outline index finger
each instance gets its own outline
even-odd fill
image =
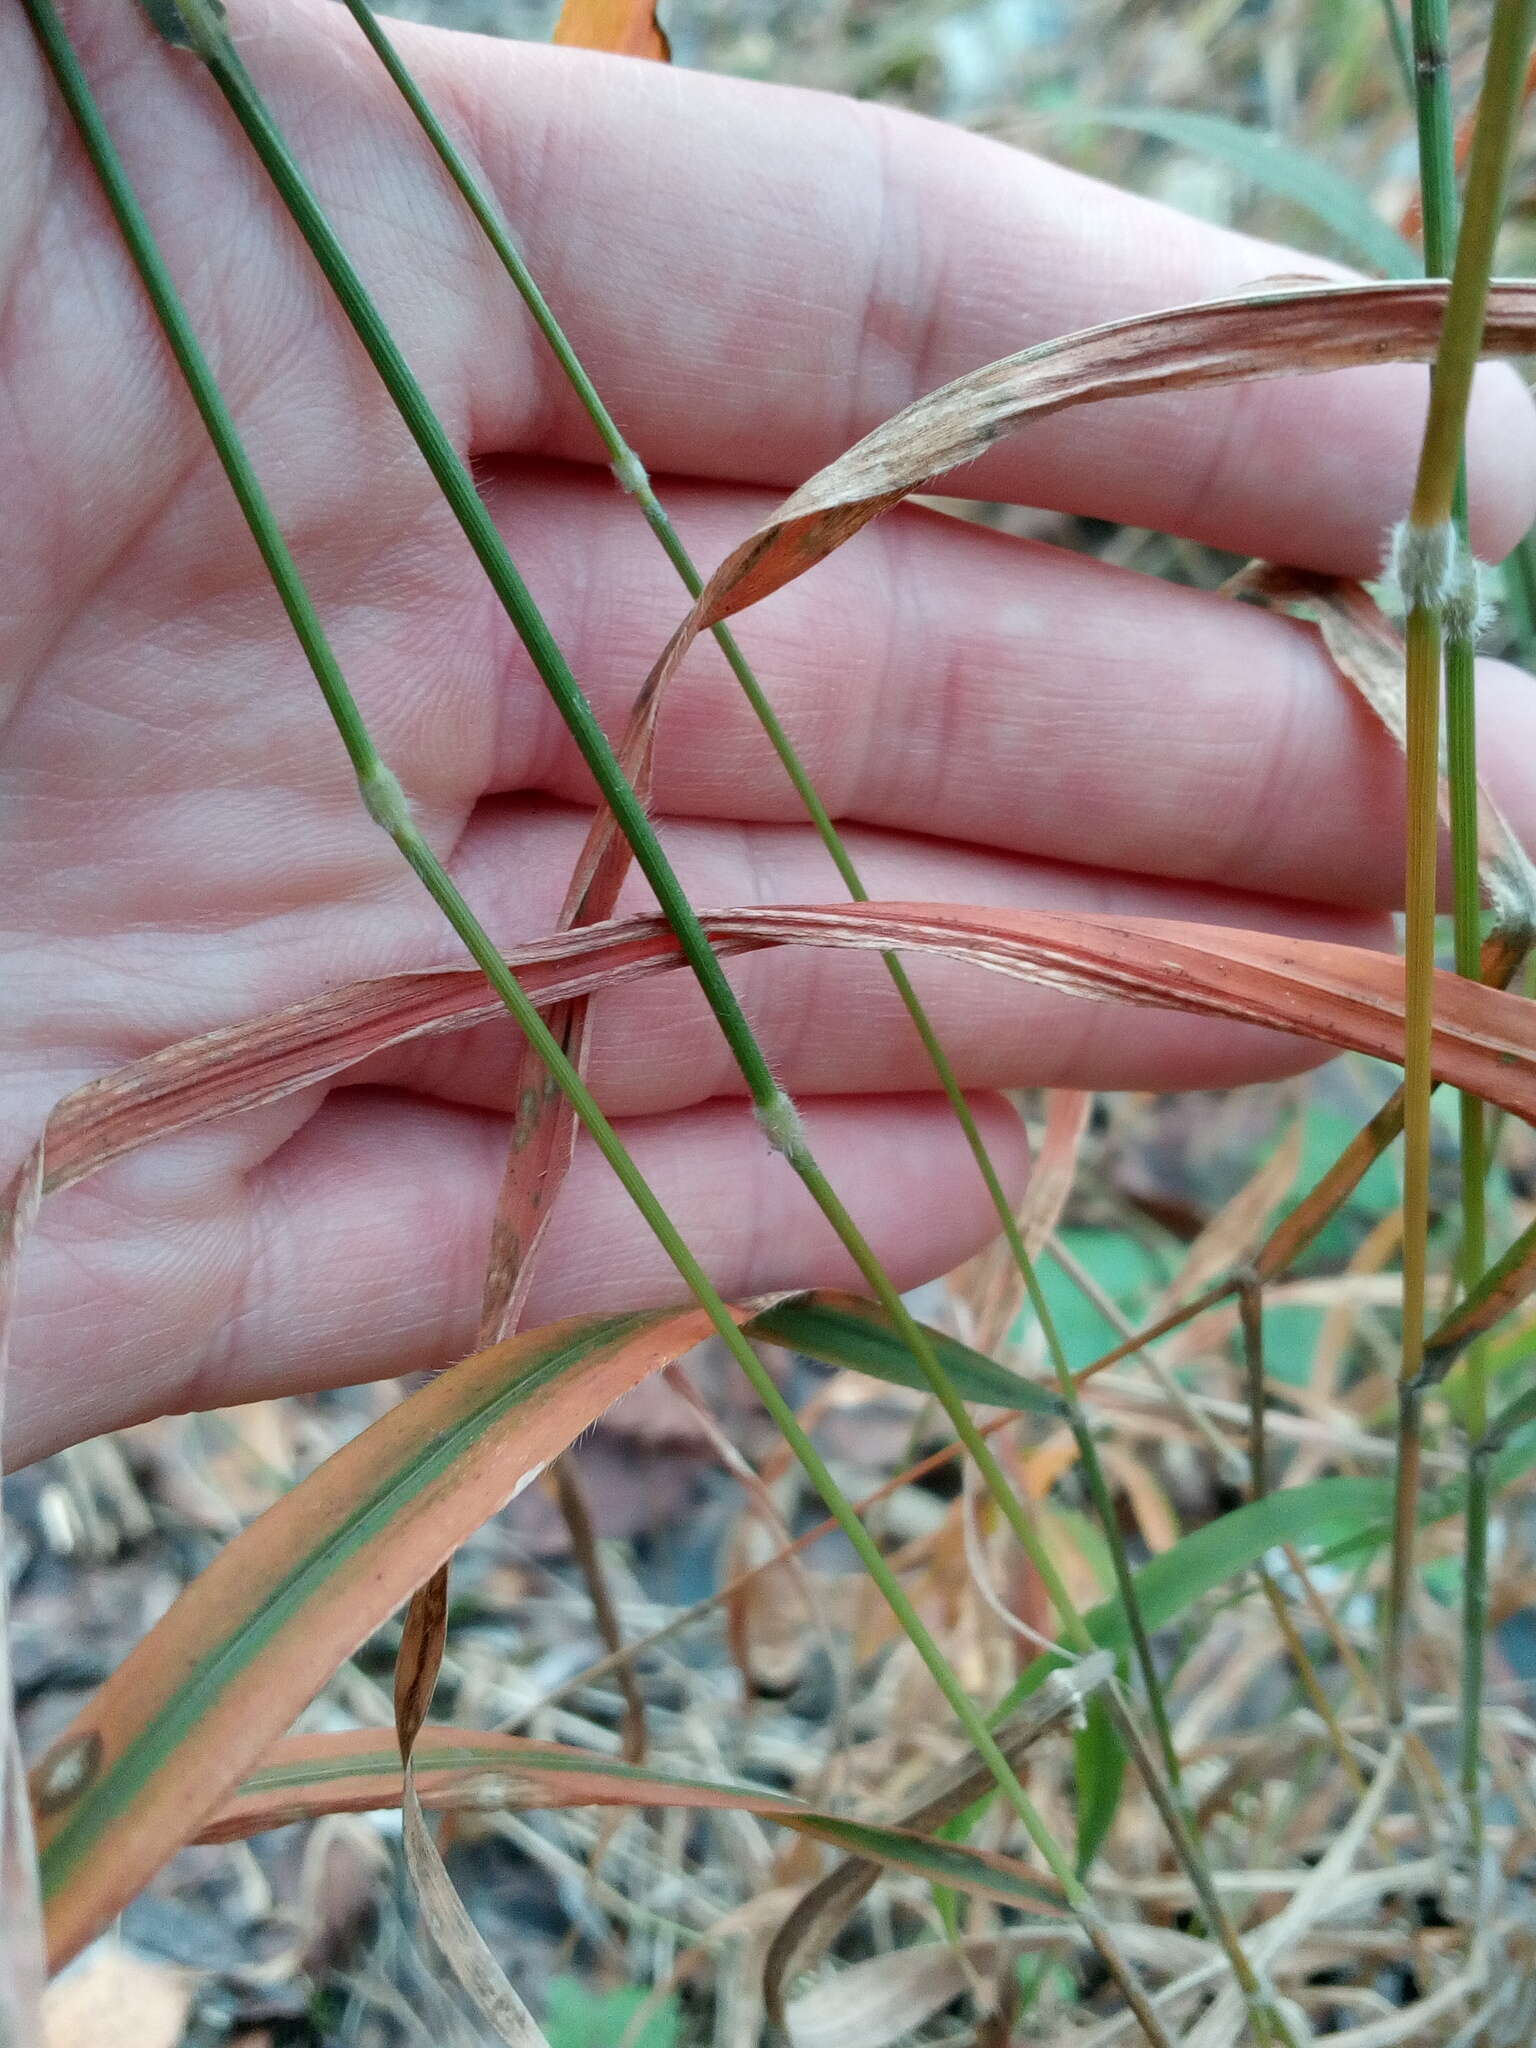
[[[641,457],[658,469],[792,486],[921,392],[1030,343],[1135,312],[1226,294],[1275,274],[1328,268],[1315,259],[1215,228],[985,139],[873,104],[540,47],[497,43],[400,24],[401,47],[431,93],[472,137],[540,282]],[[1428,390],[1421,368],[1385,366],[1310,378],[1108,403],[1037,424],[966,472],[965,490],[1184,534],[1238,552],[1357,575],[1379,565],[1385,530],[1406,509]],[[508,373],[508,303],[493,278],[469,364],[479,445],[590,459],[592,431],[545,352],[530,344],[524,376]],[[1515,374],[1500,365],[1483,371],[1468,428],[1477,546],[1501,555],[1536,515],[1536,418]]]

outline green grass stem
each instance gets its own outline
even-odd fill
[[[697,599],[704,581],[635,450],[630,446],[533,276],[495,202],[435,114],[367,0],[344,0],[349,11],[395,84],[487,239],[591,421],[621,486],[633,496],[690,596]],[[1005,1190],[944,1047],[899,955],[888,951],[882,957],[976,1162],[1042,1331],[1071,1421],[1091,1498],[1105,1534],[1117,1583],[1131,1620],[1136,1660],[1166,1770],[1177,1788],[1181,1774],[1164,1693],[1140,1610],[1122,1530],[1059,1334]],[[713,635],[851,898],[869,901],[863,879],[811,777],[749,662],[726,625],[717,624]]]
[[[749,1380],[888,1604],[1011,1808],[1063,1891],[1148,2038],[1163,2048],[1168,2038],[1113,1938],[1111,1930],[999,1748],[981,1714],[795,1415],[576,1070],[412,820],[399,783],[379,756],[258,479],[52,0],[23,0],[32,25],[168,341],[355,769],[364,806],[394,841],[571,1102],[579,1118]]]
[[[1451,726],[1458,748],[1463,878],[1458,893],[1466,926],[1468,798],[1475,807],[1475,734],[1471,725],[1471,610],[1466,601],[1464,430],[1523,93],[1526,61],[1536,24],[1536,0],[1496,0],[1468,175],[1464,218],[1457,230],[1449,90],[1445,75],[1446,9],[1436,0],[1415,0],[1416,90],[1425,199],[1426,257],[1432,269],[1449,262],[1451,279],[1409,520],[1398,537],[1397,567],[1407,603],[1408,843],[1405,950],[1406,955],[1403,1335],[1398,1437],[1397,1510],[1383,1660],[1385,1699],[1392,1720],[1403,1716],[1402,1661],[1414,1589],[1417,1508],[1421,1455],[1430,1146],[1430,1105],[1442,638],[1447,612],[1464,646],[1452,690]],[[1479,1229],[1483,1148],[1480,1133],[1463,1124],[1473,1143],[1462,1170],[1479,1178],[1468,1228]],[[1458,964],[1467,957],[1465,931],[1458,937]],[[1467,1626],[1477,1626],[1475,1597]]]
[[[1416,85],[1414,55],[1396,0],[1380,0],[1389,43],[1406,94],[1411,102],[1416,96]]]
[[[786,1158],[851,1256],[867,1286],[885,1308],[1052,1597],[1065,1590],[1059,1573],[1035,1534],[1026,1509],[979,1433],[926,1337],[814,1157],[795,1107],[780,1087],[645,811],[512,559],[470,476],[292,156],[210,0],[173,0],[189,39],[252,145],[410,431],[622,831],[706,998],[746,1084],[765,1137]],[[373,802],[388,805],[394,793],[381,787]]]
[[[1469,596],[1445,621],[1444,687],[1453,884],[1454,957],[1457,973],[1471,980],[1481,979],[1476,705],[1475,576],[1469,541],[1467,473],[1463,454],[1451,511],[1464,573],[1472,579]],[[1453,266],[1458,229],[1454,110],[1450,81],[1448,0],[1414,0],[1413,21],[1419,159],[1426,275],[1448,276]],[[1483,1839],[1481,1723],[1488,1601],[1486,1461],[1470,1461],[1462,1618],[1460,1777],[1475,1857]],[[1485,1108],[1479,1097],[1464,1092],[1459,1099],[1461,1226],[1460,1280],[1463,1291],[1474,1287],[1487,1265],[1486,1187],[1488,1154]],[[1464,1373],[1468,1445],[1476,1446],[1486,1430],[1488,1404],[1486,1346],[1479,1341],[1469,1348]]]

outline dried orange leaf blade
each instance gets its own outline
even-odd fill
[[[423,1803],[462,1808],[664,1807],[749,1812],[887,1867],[914,1873],[974,1894],[1040,1910],[1061,1910],[1061,1899],[1048,1879],[1006,1856],[930,1839],[909,1828],[857,1821],[807,1806],[792,1797],[740,1783],[713,1783],[524,1738],[431,1726],[422,1729],[418,1754]],[[400,1804],[401,1776],[396,1747],[381,1730],[291,1737],[275,1745],[268,1760],[199,1830],[198,1840],[224,1841],[322,1812],[375,1810]]]
[[[182,1042],[117,1070],[63,1098],[48,1118],[44,1194],[57,1192],[155,1138],[274,1102],[353,1067],[374,1054],[414,1039],[506,1018],[504,1007],[473,967],[407,972],[354,983],[261,1018]],[[530,996],[545,1006],[678,964],[657,950],[650,922],[607,930],[602,948],[593,950],[581,936],[558,934],[508,954]],[[761,941],[723,939],[722,950],[747,950]]]
[[[668,1805],[772,1814],[800,1810],[799,1801],[751,1787],[686,1778],[532,1738],[428,1724],[419,1731],[415,1754],[418,1790],[424,1807],[517,1808]],[[398,1749],[383,1730],[361,1730],[286,1737],[274,1746],[265,1760],[197,1833],[200,1841],[230,1840],[324,1812],[375,1810],[399,1804],[401,1783]]]
[[[1398,957],[1326,942],[1167,920],[885,903],[818,908],[790,906],[704,914],[711,937],[936,953],[1075,994],[1232,1018],[1393,1060],[1402,1056],[1403,967]],[[1441,973],[1436,982],[1435,1070],[1437,1077],[1529,1119],[1536,1113],[1536,1013],[1522,998]]]
[[[980,457],[1000,439],[1029,423],[1070,407],[1120,397],[1245,382],[1392,360],[1430,360],[1438,344],[1446,287],[1440,280],[1267,290],[1131,318],[1055,339],[969,373],[908,406],[811,479],[719,566],[652,672],[646,695],[657,696],[698,633],[767,596],[818,563],[875,517],[945,472]],[[1490,291],[1484,353],[1518,354],[1536,344],[1536,285],[1500,282]]]
[[[552,37],[554,43],[668,62],[671,54],[667,36],[659,24],[654,0],[565,0]]]
[[[33,1786],[51,1954],[57,1965],[101,1929],[168,1855],[183,1843],[345,1658],[480,1524],[631,1386],[699,1341],[710,1325],[700,1311],[574,1319],[479,1354],[430,1383],[353,1440],[232,1542],[133,1652],[36,1768]]]
[[[1063,336],[976,370],[914,402],[809,480],[718,567],[659,658],[636,699],[619,757],[636,789],[649,788],[660,700],[696,637],[808,571],[877,516],[946,471],[979,457],[999,439],[1050,413],[1119,396],[1228,384],[1396,359],[1429,360],[1437,347],[1445,287],[1441,281],[1320,286],[1306,279],[1300,289],[1259,288],[1238,297],[1144,315]],[[1489,355],[1521,353],[1536,344],[1536,287],[1517,282],[1494,286],[1483,350]],[[607,858],[625,865],[629,854],[609,813],[595,819],[577,869],[577,886]]]
[[[573,1159],[578,1130],[576,1114],[530,1044],[522,1046],[514,1095],[517,1113],[494,1217],[483,1293],[479,1344],[501,1341],[516,1327],[531,1285],[535,1259],[558,1194]],[[633,854],[610,808],[597,812],[571,877],[556,929],[563,932],[612,918]],[[589,1002],[578,995],[547,1019],[579,1075],[585,1078],[590,1047]],[[624,770],[642,803],[650,802],[654,713],[646,717],[643,694],[634,729],[620,753]]]
[[[1176,921],[922,904],[756,907],[703,913],[705,929],[722,955],[783,943],[933,953],[1080,995],[1234,1018],[1391,1060],[1401,1059],[1403,983],[1400,959],[1332,943]],[[461,1029],[503,1014],[476,970],[466,968],[366,982],[260,1021],[185,1042],[66,1097],[49,1119],[47,1187],[63,1187],[159,1136],[274,1099],[423,1032]],[[1445,974],[1437,982],[1436,1076],[1528,1119],[1536,1117],[1536,1041],[1530,1006],[1518,997]],[[563,933],[507,955],[539,1000],[554,1002],[677,967],[677,943],[661,918],[647,914]]]
[[[535,1257],[574,1155],[578,1129],[575,1112],[530,1043],[521,1047],[513,1099],[518,1104],[492,1226],[479,1333],[481,1346],[502,1340],[517,1326],[532,1281]],[[557,926],[561,933],[611,918],[632,854],[609,809],[598,812],[570,882]],[[590,1048],[589,999],[578,995],[546,1019],[578,1073],[585,1079]],[[630,778],[645,802],[649,795],[648,771]]]
[[[513,1096],[516,1106],[503,1176],[492,1223],[478,1339],[482,1346],[504,1340],[517,1327],[533,1276],[534,1260],[574,1154],[579,1127],[573,1110],[532,1046],[526,1043],[519,1049]],[[546,1020],[578,1072],[585,1075],[589,1037],[585,998],[562,1006]]]

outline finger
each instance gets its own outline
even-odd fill
[[[955,962],[915,958],[905,964],[964,1086],[988,1089],[1045,1086],[1156,1089],[1229,1086],[1294,1073],[1328,1056],[1326,1047],[1237,1023],[1074,997]],[[777,1075],[796,1096],[933,1090],[939,1083],[884,962],[871,954],[786,946],[731,962],[727,969]],[[965,852],[936,842],[861,830],[847,841],[874,898],[1182,917],[1367,945],[1391,942],[1387,920]],[[681,971],[602,995],[595,1004],[591,1076],[604,1107],[616,1115],[654,1114],[741,1091],[741,1077],[695,981]],[[456,854],[456,878],[504,944],[546,928],[585,827],[583,815],[526,803],[483,807]],[[667,843],[691,898],[701,904],[838,901],[844,892],[809,827],[666,827]],[[358,1083],[384,1082],[488,1108],[512,1109],[516,1077],[511,1026],[499,1025],[400,1047],[356,1072]],[[424,921],[419,958],[448,957]],[[627,885],[623,908],[651,908],[642,883]]]
[[[1387,908],[1402,901],[1402,755],[1332,664],[1315,629],[1266,611],[914,509],[893,515],[815,573],[732,624],[835,815],[1105,868],[1207,881],[1259,893]],[[646,664],[678,615],[676,579],[643,525],[613,492],[572,471],[501,474],[489,487],[493,505],[609,730],[620,730]],[[702,641],[671,685],[657,752],[657,804],[671,814],[786,819],[800,806],[718,648]],[[461,752],[461,767],[491,789],[538,785],[589,802],[591,782],[509,632],[492,626],[493,644],[477,673],[501,688],[493,718],[481,713],[491,753]],[[1536,694],[1525,676],[1485,664],[1480,727],[1488,772],[1516,830],[1536,839]],[[673,493],[681,529],[707,556],[750,529],[764,502],[753,494],[693,489]]]
[[[1124,315],[1236,291],[1260,278],[1320,267],[1315,259],[1226,232],[981,138],[886,108],[821,95],[399,25],[400,45],[426,86],[474,142],[542,285],[644,460],[673,470],[793,485],[924,390],[1029,344]],[[1405,510],[1428,389],[1422,370],[1372,370],[1087,409],[1038,425],[980,464],[968,489],[1194,535],[1241,552],[1359,573],[1376,566],[1385,527]],[[507,365],[508,292],[490,280],[479,347],[468,366],[480,444],[591,458],[592,434],[550,360],[531,347],[521,378]],[[1470,431],[1481,549],[1502,553],[1536,512],[1536,423],[1515,378],[1503,369],[1485,378]]]
[[[89,1243],[77,1236],[68,1258],[54,1239],[36,1245],[9,1392],[7,1455],[21,1463],[78,1436],[172,1410],[220,1405],[443,1366],[471,1347],[493,1209],[505,1161],[505,1119],[360,1090],[333,1098],[265,1165],[246,1175],[209,1177],[196,1271],[179,1258],[180,1231],[148,1211],[110,1241],[116,1271],[156,1272],[159,1284],[124,1294],[121,1311],[104,1327]],[[727,1300],[779,1289],[855,1282],[848,1259],[783,1159],[771,1153],[743,1106],[714,1104],[674,1118],[634,1121],[623,1130],[643,1171]],[[915,1099],[816,1104],[807,1121],[819,1158],[895,1280],[905,1288],[950,1268],[993,1235],[996,1218],[948,1106]],[[525,1323],[529,1327],[570,1314],[684,1301],[688,1294],[603,1160],[583,1145],[552,1217]],[[976,1108],[1009,1192],[1022,1191],[1026,1154],[1021,1126],[1004,1103],[983,1099]],[[90,1411],[62,1416],[50,1395],[60,1357],[92,1360]]]

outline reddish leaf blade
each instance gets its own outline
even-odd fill
[[[346,1657],[478,1526],[628,1388],[699,1341],[710,1327],[701,1311],[576,1319],[481,1353],[424,1387],[345,1447],[232,1542],[115,1673],[33,1773],[50,1952],[57,1965],[98,1932],[211,1811]]]

